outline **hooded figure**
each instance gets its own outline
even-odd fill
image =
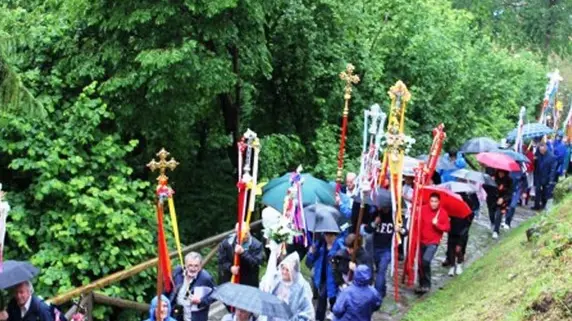
[[[156,309],[161,307],[158,302],[158,298],[156,296],[151,302],[149,312],[150,314],[150,318],[145,321],[176,321],[174,318],[170,317],[171,313],[171,305],[169,300],[166,296],[162,295],[161,298],[162,304],[163,302],[166,306],[166,310],[168,311],[165,311],[163,320],[157,320],[156,315]]]
[[[376,289],[369,285],[371,277],[370,269],[365,265],[359,265],[356,269],[353,284],[341,292],[333,308],[333,311],[336,321],[370,321],[374,312],[378,310],[381,306],[382,300],[380,295]]]
[[[279,265],[278,270],[274,278],[274,284],[271,293],[287,304],[293,313],[293,317],[288,321],[307,321],[314,320],[315,314],[314,308],[312,304],[312,299],[313,293],[310,285],[303,277],[300,271],[300,258],[297,252],[293,253],[285,257]],[[268,318],[268,320],[277,321],[282,319]]]

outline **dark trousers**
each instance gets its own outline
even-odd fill
[[[516,209],[515,207],[510,207],[508,210],[507,214],[505,218],[505,224],[509,226],[511,226],[512,219],[514,216]]]
[[[544,209],[549,198],[550,192],[550,185],[535,185],[535,205],[534,207],[538,209]]]
[[[316,310],[316,321],[324,321],[326,316],[327,309],[328,303],[329,301],[331,308],[335,304],[336,298],[328,298],[327,293],[327,289],[326,285],[322,285],[320,288],[319,293],[318,302]]]
[[[453,266],[456,264],[463,262],[463,251],[464,235],[448,235],[447,254],[447,261]],[[468,232],[467,235],[468,238]]]
[[[492,226],[495,222],[495,215],[497,208],[498,207],[496,203],[493,202],[492,204],[490,203],[487,204],[488,211],[489,215],[489,218]]]
[[[500,231],[500,227],[502,222],[502,218],[504,215],[503,211],[502,211],[501,207],[497,207],[497,208],[494,215],[494,232],[499,233]]]
[[[438,248],[438,244],[421,244],[421,266],[419,272],[419,279],[420,287],[424,287],[429,288],[431,287],[431,263],[436,253]]]

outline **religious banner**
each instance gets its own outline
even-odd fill
[[[559,70],[557,69],[553,72],[548,74],[549,82],[546,88],[542,106],[542,108],[539,122],[552,128],[554,120],[553,117],[555,111],[554,110],[556,106],[556,97],[558,90],[560,81],[564,80],[560,75]]]
[[[357,223],[355,229],[355,235],[360,235],[360,229],[363,219],[365,209],[366,197],[373,198],[375,197],[376,188],[378,184],[379,173],[381,164],[379,160],[380,158],[380,150],[386,116],[382,111],[378,104],[373,104],[369,110],[364,110],[364,126],[361,164],[356,186],[361,200]],[[355,238],[353,246],[354,250],[352,254],[352,261],[356,263],[356,255],[358,251],[359,243],[359,238]],[[368,127],[369,118],[371,120]]]
[[[173,283],[171,269],[171,263],[164,228],[164,202],[172,197],[174,192],[168,184],[168,178],[165,174],[167,169],[173,170],[180,164],[174,159],[167,161],[169,154],[163,147],[156,155],[159,157],[159,161],[152,160],[147,165],[151,171],[159,170],[159,175],[157,179],[158,183],[156,190],[157,201],[156,202],[158,234],[157,237],[158,255],[157,296],[161,297],[162,293],[171,291]],[[157,308],[157,316],[160,320],[160,312]],[[179,254],[182,261],[182,253]],[[178,230],[176,234],[178,235]]]
[[[243,226],[250,223],[251,214],[254,208],[254,200],[257,190],[257,177],[259,148],[260,144],[256,133],[248,129],[243,136],[241,140],[238,144],[238,181],[237,185],[238,191],[237,222],[238,226],[237,230],[236,241],[237,245],[242,245],[243,231]],[[233,266],[240,266],[240,255],[235,253]],[[239,275],[232,275],[232,283],[239,283]]]
[[[392,197],[393,220],[396,231],[399,231],[403,225],[402,191],[403,177],[403,167],[405,154],[411,147],[416,140],[404,134],[405,120],[405,112],[407,104],[410,100],[411,96],[406,86],[402,81],[398,81],[395,85],[391,87],[388,93],[391,99],[390,114],[387,130],[384,143],[386,147],[384,159],[387,163],[389,167],[390,178],[389,185]],[[398,248],[402,241],[399,233],[395,231],[392,247],[392,259],[391,272],[394,277],[395,295],[397,301],[399,297],[398,266]]]
[[[352,64],[348,64],[345,71],[340,73],[340,77],[346,84],[344,90],[344,105],[342,123],[341,133],[340,140],[340,146],[338,156],[338,165],[336,179],[336,193],[340,192],[342,183],[343,175],[343,168],[345,148],[345,144],[347,128],[349,109],[349,102],[351,98],[352,88],[352,84],[356,84],[361,80],[358,76],[353,74],[355,68]]]
[[[10,207],[7,201],[4,201],[5,194],[2,190],[2,184],[0,184],[0,273],[3,272],[3,256],[5,237],[8,212],[10,211]]]
[[[304,211],[302,193],[302,186],[304,182],[301,174],[302,170],[302,166],[300,165],[295,172],[292,173],[290,179],[290,185],[284,198],[283,215],[291,224],[297,235],[294,239],[295,243],[303,244],[306,248],[308,245],[308,238],[306,232],[306,221]]]

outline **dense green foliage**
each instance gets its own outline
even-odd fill
[[[521,105],[533,107],[542,99],[546,72],[533,52],[508,50],[484,36],[475,28],[475,15],[453,8],[448,0],[360,0],[352,2],[333,0],[212,0],[208,1],[166,0],[113,1],[109,0],[10,0],[0,3],[0,31],[12,38],[5,59],[49,114],[43,119],[5,114],[10,125],[1,131],[1,181],[10,192],[9,199],[15,208],[7,237],[11,255],[22,258],[30,256],[46,273],[40,279],[40,289],[50,294],[138,262],[151,255],[154,236],[149,187],[153,176],[143,166],[164,146],[181,164],[170,176],[174,188],[183,241],[187,243],[231,227],[235,218],[236,140],[249,127],[263,138],[260,158],[261,178],[270,179],[303,164],[305,169],[323,178],[334,179],[343,99],[339,72],[351,61],[362,79],[354,89],[348,134],[347,169],[355,169],[361,148],[362,110],[377,102],[388,109],[387,89],[400,78],[410,87],[413,98],[407,113],[407,132],[418,140],[413,153],[426,153],[433,128],[443,121],[448,133],[447,147],[457,146],[473,135],[486,135],[500,138],[515,125]],[[154,284],[134,280],[124,287],[123,297],[138,297]]]

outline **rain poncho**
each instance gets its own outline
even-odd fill
[[[312,290],[308,282],[303,277],[300,271],[300,259],[298,253],[294,252],[283,259],[274,278],[274,284],[271,292],[282,300],[287,303],[294,315],[289,321],[309,321],[314,319],[315,312],[312,303]],[[283,282],[281,274],[281,270],[284,265],[291,272],[291,282]],[[269,321],[277,321],[282,319],[268,318]]]
[[[158,299],[156,296],[151,302],[149,311],[150,315],[150,318],[145,321],[158,321],[156,318],[156,311],[158,304]],[[174,318],[170,317],[171,313],[171,305],[168,298],[162,294],[161,299],[161,300],[166,303],[167,303],[168,309],[167,317],[164,319],[159,321],[176,321]]]
[[[370,269],[364,265],[359,265],[356,269],[353,284],[341,292],[332,310],[335,316],[335,321],[370,321],[374,312],[380,308],[382,302],[381,297],[376,289],[369,285],[369,281],[371,277]]]

